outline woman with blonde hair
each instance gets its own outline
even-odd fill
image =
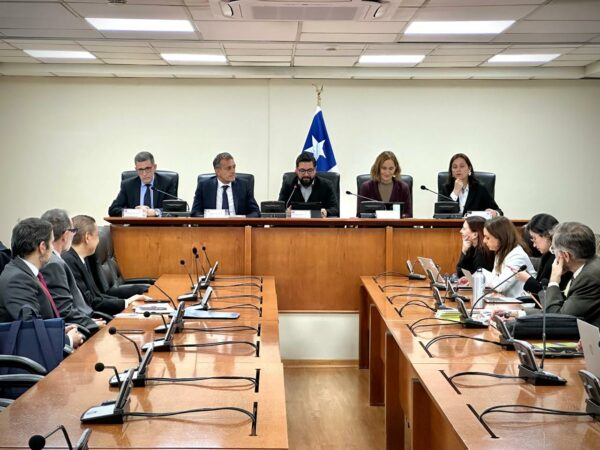
[[[389,151],[384,151],[378,155],[371,169],[371,180],[366,181],[360,186],[359,193],[360,196],[384,202],[402,202],[402,218],[412,218],[412,206],[409,186],[404,182],[400,180],[401,169],[397,159],[393,152]],[[358,211],[361,211],[361,200],[359,197],[358,206]]]

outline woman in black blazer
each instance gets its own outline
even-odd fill
[[[504,214],[485,187],[480,184],[478,180],[474,175],[473,165],[467,155],[459,153],[452,156],[449,165],[447,182],[442,188],[440,193],[444,196],[451,198],[459,203],[460,214],[464,214],[470,211],[486,211],[493,217]]]
[[[483,241],[484,237],[483,231],[485,222],[485,218],[478,216],[470,216],[465,221],[460,231],[462,239],[462,245],[460,257],[456,267],[458,278],[464,275],[462,269],[466,269],[472,273],[481,268],[491,271],[493,268],[495,255],[485,246]],[[460,281],[465,283],[466,279]]]

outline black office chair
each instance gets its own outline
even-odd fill
[[[20,395],[28,388],[32,386],[42,379],[47,373],[46,369],[40,364],[28,358],[15,355],[0,355],[0,369],[4,372],[10,369],[12,373],[4,374],[0,375],[0,412],[7,407]]]
[[[115,256],[109,225],[98,227],[99,233],[99,242],[95,254],[86,258],[86,262],[100,291],[103,293],[125,299],[137,294],[141,294],[147,291],[154,282],[154,278],[140,278],[124,279]]]
[[[168,179],[174,179],[176,190],[176,194],[178,191],[179,175],[177,172],[165,170],[156,170],[156,173]],[[133,178],[138,176],[137,171],[133,170],[122,171],[121,177],[121,181],[128,179]]]
[[[254,175],[246,173],[237,173],[236,171],[235,177],[243,180],[249,184],[252,196],[254,196]],[[215,173],[206,173],[198,175],[197,180],[198,184],[201,181],[211,178],[216,176]]]
[[[328,180],[333,186],[337,201],[339,207],[340,199],[340,174],[336,172],[317,172],[317,177]],[[287,184],[291,183],[294,177],[296,177],[295,172],[287,172],[283,174],[283,183]]]
[[[480,184],[486,188],[493,200],[495,196],[495,190],[496,174],[489,172],[483,172],[475,171],[474,173],[475,177],[479,180]],[[447,180],[448,172],[444,171],[438,173],[438,192],[441,192],[443,190]],[[438,196],[438,201],[445,201],[448,200]]]

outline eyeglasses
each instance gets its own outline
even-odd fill
[[[150,167],[138,168],[135,170],[139,173],[151,172],[154,168],[153,166],[152,166],[148,166]]]
[[[298,173],[302,175],[306,174],[311,175],[315,173],[315,169],[298,169]]]
[[[66,230],[69,231],[75,234],[77,233],[78,229],[79,228],[74,227],[76,228],[70,228]]]

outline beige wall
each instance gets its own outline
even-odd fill
[[[257,177],[255,193],[258,201],[277,198],[282,172],[293,169],[293,161],[305,138],[315,106],[315,94],[310,80],[198,80],[1,77],[0,82],[0,140],[1,190],[0,241],[9,242],[12,227],[19,218],[37,216],[50,207],[64,207],[72,214],[87,213],[101,219],[118,190],[120,172],[133,166],[132,157],[142,148],[153,152],[160,167],[180,172],[180,195],[192,202],[196,175],[211,170],[212,156],[224,149],[235,154],[239,171],[254,173]],[[448,158],[458,150],[470,155],[477,169],[497,172],[496,199],[509,217],[524,218],[545,210],[563,220],[580,220],[600,231],[600,214],[595,201],[600,185],[596,173],[600,164],[600,81],[329,81],[325,82],[322,107],[342,176],[342,190],[355,190],[355,175],[367,172],[376,154],[385,148],[397,152],[403,171],[415,176],[415,217],[431,217],[434,197],[417,189],[421,183],[435,189],[436,172],[447,167]],[[353,215],[355,200],[342,196],[342,216]]]

